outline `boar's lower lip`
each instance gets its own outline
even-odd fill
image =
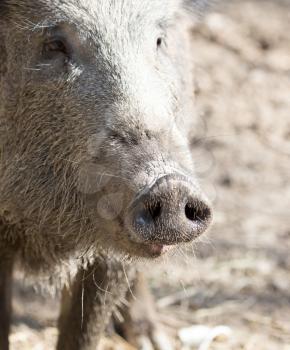
[[[173,247],[173,245],[157,244],[149,244],[151,245],[147,245],[147,247],[149,251],[152,256],[160,256],[170,251]]]

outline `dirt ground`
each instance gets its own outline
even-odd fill
[[[290,175],[290,1],[242,1],[228,1],[225,5],[217,7],[194,31],[194,58],[196,62],[197,100],[200,117],[192,138],[193,153],[196,160],[199,177],[215,207],[215,221],[210,233],[200,239],[193,247],[193,252],[181,253],[176,257],[173,264],[161,264],[158,270],[149,276],[159,310],[160,320],[177,340],[177,330],[184,327],[200,325],[209,327],[226,326],[226,334],[210,344],[196,342],[195,346],[182,346],[180,341],[176,341],[177,349],[290,350],[290,342]],[[17,285],[15,289],[13,330],[11,336],[12,350],[52,350],[57,334],[55,327],[58,301],[33,294],[31,288],[24,288]],[[116,339],[114,349],[123,349]],[[193,333],[202,333],[202,328],[194,328]]]

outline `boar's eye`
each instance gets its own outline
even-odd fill
[[[163,42],[163,38],[162,37],[158,37],[156,43],[157,49],[158,49],[162,46]]]
[[[43,55],[45,59],[53,59],[62,56],[69,60],[70,56],[70,51],[67,44],[61,39],[55,38],[57,39],[51,39],[47,41],[43,44]]]

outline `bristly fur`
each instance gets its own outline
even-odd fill
[[[123,213],[134,194],[139,191],[158,174],[171,169],[178,169],[182,172],[192,173],[192,163],[186,140],[193,113],[192,100],[193,85],[191,75],[192,60],[189,56],[190,49],[186,21],[178,13],[184,10],[181,0],[171,0],[166,3],[162,0],[132,1],[101,1],[73,0],[67,1],[1,0],[1,12],[4,17],[0,24],[0,106],[1,134],[0,189],[1,193],[0,216],[7,225],[13,227],[13,237],[7,237],[7,233],[1,232],[0,242],[11,241],[27,268],[47,272],[79,251],[80,257],[92,248],[113,249],[127,255],[138,256],[138,247],[127,243],[128,234],[116,219],[107,221],[97,208],[98,200],[111,193],[122,193],[123,207],[119,216]],[[60,27],[64,36],[75,43],[76,57],[67,64],[60,61],[44,61],[41,55],[41,44]],[[106,174],[109,183],[98,192],[88,195],[81,185],[82,176],[93,167],[99,181]],[[155,41],[159,34],[164,37],[166,47],[156,55]],[[98,145],[91,155],[89,143],[96,139]],[[202,8],[195,1],[192,8]],[[163,148],[169,146],[169,150],[163,153]]]
[[[207,1],[171,0],[0,0],[0,268],[16,259],[27,273],[34,275],[45,285],[60,289],[75,279],[71,290],[76,299],[63,311],[76,310],[82,317],[79,325],[74,316],[60,318],[61,332],[59,349],[80,349],[78,342],[85,341],[83,335],[83,315],[87,316],[97,340],[100,336],[117,304],[124,298],[129,282],[124,267],[125,262],[132,277],[139,260],[152,258],[147,245],[153,241],[176,241],[177,236],[188,242],[188,233],[182,225],[177,233],[171,215],[151,237],[140,238],[131,227],[128,213],[131,203],[166,174],[176,174],[190,180],[193,197],[200,194],[196,179],[188,140],[195,116],[193,92],[193,60],[189,29],[193,21],[192,13],[199,14],[205,9]],[[94,281],[95,273],[113,289],[109,296],[97,293],[98,284]],[[7,324],[9,315],[0,316],[0,348],[4,347],[1,342],[1,321]],[[167,202],[171,202],[175,190],[168,193]],[[84,299],[86,299],[88,314],[84,313]],[[94,305],[94,318],[89,317]]]

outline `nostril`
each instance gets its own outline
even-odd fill
[[[148,210],[153,220],[155,220],[161,215],[162,207],[161,202],[157,201],[159,202],[151,203],[149,203],[148,208]]]
[[[187,203],[185,207],[185,214],[187,219],[191,221],[198,222],[206,222],[210,218],[211,214],[210,208],[206,206],[202,203]]]

